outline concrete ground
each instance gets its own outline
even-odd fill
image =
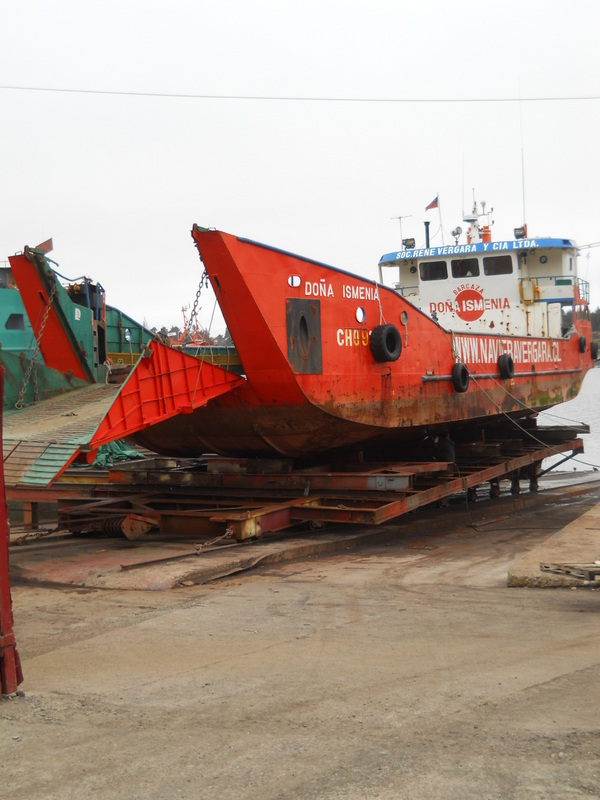
[[[546,560],[553,541],[563,542],[559,553],[570,561],[582,530],[587,532],[583,553],[597,546],[599,483],[582,486],[550,486],[543,492],[416,514],[371,536],[357,532],[345,542],[330,532],[321,538],[334,544],[303,551],[294,561],[291,543],[285,556],[265,559],[253,569],[209,584],[185,567],[163,592],[152,582],[111,589],[84,586],[85,578],[59,584],[42,575],[39,560],[16,555],[13,594],[16,636],[25,674],[24,696],[0,701],[0,787],[10,800],[173,798],[319,798],[335,800],[471,798],[600,798],[600,728],[597,697],[600,678],[600,594],[593,585],[545,590],[508,586],[509,575],[525,574],[535,559]],[[75,574],[82,564],[66,545],[45,553],[58,575]],[[105,554],[108,545],[89,542],[89,555],[96,546],[104,579],[115,572]]]

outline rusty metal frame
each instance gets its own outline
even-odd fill
[[[348,465],[348,472],[338,472],[316,467],[296,470],[282,461],[268,462],[247,460],[206,459],[205,471],[198,471],[198,464],[166,469],[150,460],[111,470],[107,481],[92,491],[87,487],[78,499],[71,498],[59,501],[59,515],[65,527],[72,530],[99,529],[119,518],[132,534],[141,535],[151,523],[162,535],[189,536],[211,536],[226,531],[238,541],[257,538],[268,532],[277,532],[306,522],[321,523],[379,525],[422,507],[461,492],[472,498],[478,485],[490,483],[490,496],[498,497],[500,479],[510,479],[512,494],[520,492],[520,478],[529,480],[531,490],[536,490],[540,462],[550,456],[569,451],[572,456],[583,449],[582,442],[566,429],[554,433],[553,445],[538,443],[534,445],[513,438],[485,443],[476,442],[466,446],[470,459],[462,455],[460,469],[445,462],[390,463]]]
[[[4,382],[4,370],[0,365],[0,686],[2,695],[9,695],[15,693],[19,685],[23,680],[23,676],[13,628],[13,620],[9,576],[9,539],[10,533],[5,492],[1,437]]]
[[[504,461],[495,465],[475,470],[464,476],[459,476],[447,481],[391,502],[382,504],[371,510],[361,507],[357,508],[341,503],[334,506],[330,505],[303,506],[296,509],[293,518],[299,519],[346,523],[379,525],[404,514],[452,495],[506,477],[517,479],[520,471],[556,454],[558,450],[580,451],[583,445],[579,439],[562,445],[536,449],[525,455]]]
[[[600,562],[585,564],[557,563],[540,563],[540,571],[542,572],[563,575],[590,582],[594,582],[600,578]]]

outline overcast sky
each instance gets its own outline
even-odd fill
[[[438,194],[446,238],[476,197],[494,208],[494,238],[508,238],[523,221],[522,159],[524,164],[526,221],[531,235],[570,237],[582,245],[600,242],[600,65],[597,53],[600,30],[599,0],[498,0],[489,3],[386,0],[101,0],[22,0],[0,5],[0,86],[73,90],[61,92],[0,88],[0,259],[52,236],[59,271],[71,278],[86,274],[104,285],[109,303],[152,326],[182,324],[181,306],[192,305],[202,268],[189,233],[193,222],[239,234],[373,278],[379,257],[400,245],[399,215],[404,236],[423,241],[423,219],[430,219],[435,234],[440,217],[424,207]],[[579,271],[592,282],[592,305],[600,305],[600,248],[584,249]],[[272,100],[147,96],[151,94],[293,98]],[[203,324],[211,318],[212,298],[201,299]],[[487,102],[483,99],[520,98],[521,102]],[[212,333],[225,329],[218,316]],[[549,97],[590,99],[530,100]]]

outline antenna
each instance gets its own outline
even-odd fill
[[[403,215],[399,216],[390,218],[392,219],[396,219],[399,221],[400,229],[400,237],[402,245],[403,246],[402,222],[403,219],[409,218],[413,216],[414,215]]]
[[[464,173],[465,168],[464,161],[464,153],[463,151],[462,160],[462,183],[461,190],[462,212],[462,217],[464,220],[464,184],[465,186]]]
[[[521,168],[522,190],[523,216],[523,225],[526,231],[526,217],[525,194],[525,184],[524,161],[523,131],[522,109],[522,105],[520,89],[520,81],[519,83],[519,107],[520,129],[521,151]]]

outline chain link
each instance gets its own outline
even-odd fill
[[[34,396],[33,403],[39,402],[39,392],[37,378],[37,358],[38,352],[41,352],[40,345],[42,337],[57,290],[57,282],[55,277],[48,276],[52,283],[52,287],[39,330],[35,338],[35,343],[32,356],[24,375],[22,387],[19,393],[15,408],[21,410],[24,406],[24,396],[30,380],[32,378]]]
[[[196,555],[201,555],[203,551],[207,548],[211,547],[220,542],[233,538],[234,532],[233,527],[228,526],[225,531],[222,535],[207,541],[203,543],[199,543],[195,544]]]
[[[205,269],[201,276],[196,294],[193,305],[184,334],[183,341],[184,343],[190,334],[193,322],[196,317],[198,309],[198,306],[201,294],[203,288],[208,288],[210,284],[208,274]]]
[[[32,372],[31,379],[32,377],[33,393],[33,400],[34,404],[39,402],[38,374],[37,365],[38,364],[37,357],[38,353],[37,349],[34,353],[34,357],[35,367]]]

